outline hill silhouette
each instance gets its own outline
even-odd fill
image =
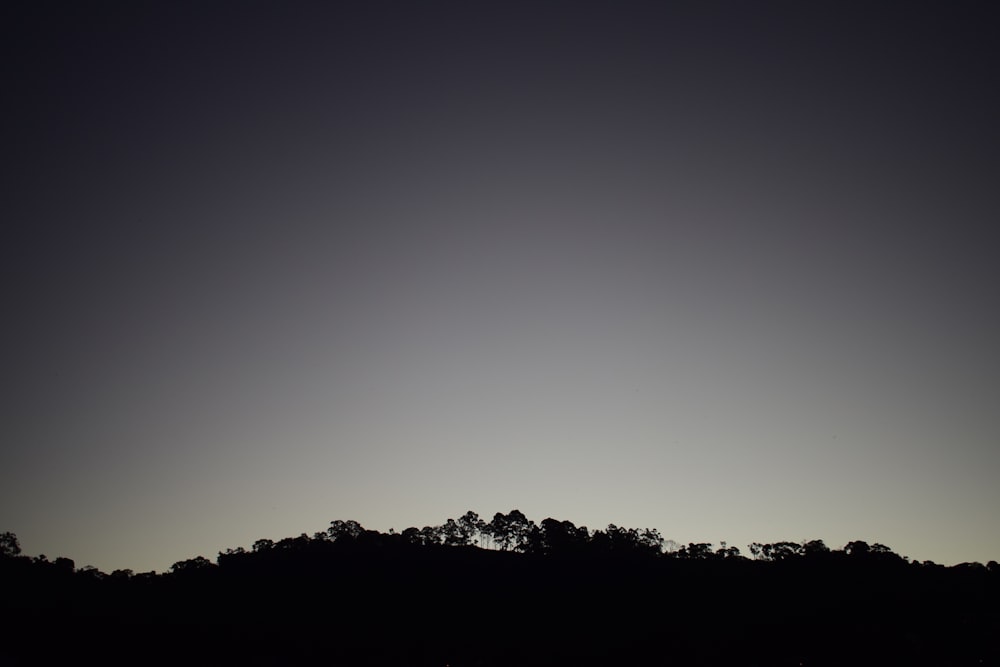
[[[102,572],[92,567],[76,568],[72,560],[24,556],[13,533],[0,535],[0,617],[5,637],[0,664],[48,664],[98,661],[104,664],[278,664],[459,666],[472,665],[994,665],[1000,663],[1000,569],[995,562],[948,567],[904,558],[883,545],[855,541],[833,550],[819,540],[748,545],[749,557],[733,546],[697,543],[667,550],[657,530],[616,527],[593,531],[552,517],[536,523],[514,509],[487,522],[471,512],[441,525],[386,533],[367,530],[355,521],[333,521],[327,531],[226,550],[213,561],[201,556],[175,563],[167,573]]]

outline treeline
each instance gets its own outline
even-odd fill
[[[22,556],[16,535],[0,534],[0,625],[8,638],[0,664],[51,664],[97,660],[104,664],[283,664],[461,666],[642,664],[647,665],[987,665],[1000,663],[1000,569],[995,562],[948,567],[906,559],[884,545],[855,541],[831,550],[821,540],[750,544],[746,555],[734,546],[694,543],[682,546],[665,541],[656,530],[609,527],[596,530],[549,518],[536,524],[515,509],[484,521],[472,511],[437,526],[382,532],[364,529],[357,521],[334,520],[326,531],[223,550],[214,561],[201,556],[177,562],[163,574],[75,567],[71,559]]]
[[[591,530],[584,526],[577,527],[572,521],[547,518],[536,524],[517,509],[505,514],[497,512],[488,523],[475,512],[468,511],[457,519],[449,518],[444,524],[384,533],[365,529],[355,520],[334,520],[326,531],[277,541],[262,539],[255,542],[250,552],[243,548],[228,549],[218,555],[217,564],[235,562],[249,553],[304,551],[336,542],[381,549],[411,546],[434,547],[475,547],[534,555],[592,557],[636,557],[710,561],[725,560],[748,560],[739,548],[723,542],[717,547],[711,543],[692,543],[681,545],[665,540],[657,529],[624,528],[611,524],[604,529]],[[751,543],[748,547],[750,559],[760,562],[789,561],[793,559],[832,560],[849,557],[854,561],[905,564],[921,567],[941,568],[931,561],[916,562],[895,553],[886,545],[855,540],[838,549],[830,549],[822,539],[800,542]],[[186,571],[210,564],[204,557],[174,563],[171,571]],[[957,567],[997,570],[996,560],[986,564],[966,563]]]
[[[333,520],[327,530],[278,540],[259,539],[248,549],[242,547],[230,548],[219,553],[214,563],[203,556],[175,562],[169,573],[180,573],[241,562],[253,557],[281,553],[333,552],[344,549],[387,550],[410,547],[470,547],[531,555],[594,557],[634,557],[710,561],[752,560],[758,562],[778,562],[802,559],[830,561],[849,557],[853,562],[865,561],[933,568],[943,568],[932,561],[913,561],[897,554],[884,544],[853,540],[840,549],[830,549],[822,539],[799,542],[751,543],[748,547],[749,557],[737,547],[723,542],[717,547],[711,543],[692,543],[681,545],[665,540],[657,529],[624,528],[611,524],[604,529],[591,530],[567,520],[547,518],[538,523],[526,517],[519,509],[505,513],[497,512],[488,523],[473,510],[437,526],[410,527],[398,532],[392,529],[385,533],[367,529],[355,520]],[[17,558],[51,570],[75,572],[94,578],[125,578],[136,576],[131,569],[115,570],[108,575],[89,565],[77,570],[73,560],[61,556],[50,562],[44,554],[31,559],[21,556],[21,548],[15,533],[0,533],[0,558]],[[998,571],[997,561],[986,563],[963,563],[956,568]],[[156,572],[145,572],[143,576],[156,576]]]
[[[537,555],[564,555],[568,554],[658,556],[663,553],[664,540],[656,529],[628,529],[610,525],[604,530],[589,531],[586,527],[577,527],[571,522],[548,518],[537,524],[516,509],[506,513],[496,513],[488,523],[471,510],[456,519],[449,518],[439,526],[411,527],[399,532],[391,529],[388,533],[367,530],[354,520],[334,520],[325,532],[317,532],[311,537],[305,534],[276,542],[266,539],[256,540],[250,553],[260,554],[276,551],[295,551],[322,550],[332,544],[374,549],[425,547],[476,547],[481,549]],[[248,553],[244,548],[222,551],[218,557],[218,565],[237,560]],[[208,560],[203,558],[174,564],[172,571],[183,570],[204,565]]]

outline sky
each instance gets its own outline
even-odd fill
[[[26,554],[69,557],[101,569],[166,570],[178,560],[325,529],[333,519],[353,519],[376,531],[440,524],[471,509],[486,517],[518,508],[536,522],[550,516],[590,527],[651,527],[678,543],[806,540],[882,542],[903,556],[947,564],[1000,559],[1000,264],[997,260],[1000,154],[997,22],[987,3],[457,2],[248,2],[7,3],[1,13],[5,92],[0,363],[0,530],[15,531]]]

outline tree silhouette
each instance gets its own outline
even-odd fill
[[[484,522],[479,518],[478,514],[470,510],[468,511],[458,519],[458,524],[464,544],[471,544],[479,542],[479,537],[483,532]]]
[[[590,540],[589,532],[586,527],[577,528],[571,521],[561,521],[551,518],[546,518],[541,522],[539,531],[540,542],[534,550],[546,554],[579,554],[585,550]]]
[[[460,546],[468,544],[468,538],[459,524],[453,519],[449,518],[444,525],[439,528],[439,533],[443,542],[446,546]]]
[[[6,532],[0,533],[0,557],[15,557],[21,554],[21,548],[16,534],[10,531]]]
[[[491,521],[486,527],[486,531],[494,544],[498,545],[500,549],[505,551],[510,547],[511,541],[511,530],[506,515],[502,513],[497,512]]]
[[[867,542],[861,541],[853,541],[844,546],[844,550],[849,556],[858,557],[865,557],[871,550],[871,549]]]
[[[680,559],[695,560],[709,560],[714,558],[711,543],[690,543],[673,553],[675,557]]]
[[[199,556],[191,559],[176,562],[170,567],[172,573],[179,574],[185,574],[197,571],[209,569],[216,567],[213,563],[203,556]]]
[[[72,559],[64,557],[57,557],[54,562],[54,566],[59,570],[64,572],[71,573],[75,571],[75,563]]]
[[[346,538],[350,540],[354,540],[361,536],[364,531],[362,527],[357,521],[351,520],[344,521],[338,520],[333,520],[327,531],[331,539],[335,541],[341,538]]]
[[[811,540],[803,544],[803,554],[809,557],[819,557],[824,556],[830,553],[829,547],[825,544],[823,540]]]
[[[434,545],[438,545],[442,543],[441,528],[432,526],[425,526],[420,531],[421,543],[426,546]]]
[[[723,541],[715,553],[715,557],[719,559],[735,559],[742,558],[742,556],[739,548],[734,546],[727,546],[727,542]]]
[[[529,540],[532,533],[535,528],[534,522],[529,520],[521,511],[514,509],[509,512],[506,517],[506,522],[509,533],[512,548],[518,551],[527,551]]]

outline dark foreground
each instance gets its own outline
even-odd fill
[[[894,555],[859,558],[834,551],[778,561],[737,558],[672,558],[642,554],[518,553],[468,547],[389,545],[344,539],[313,546],[308,539],[296,548],[228,553],[215,564],[201,558],[177,565],[169,575],[104,574],[21,557],[1,559],[3,644],[0,664],[270,664],[460,666],[471,665],[1000,665],[1000,571],[977,564],[955,567],[910,563]]]

